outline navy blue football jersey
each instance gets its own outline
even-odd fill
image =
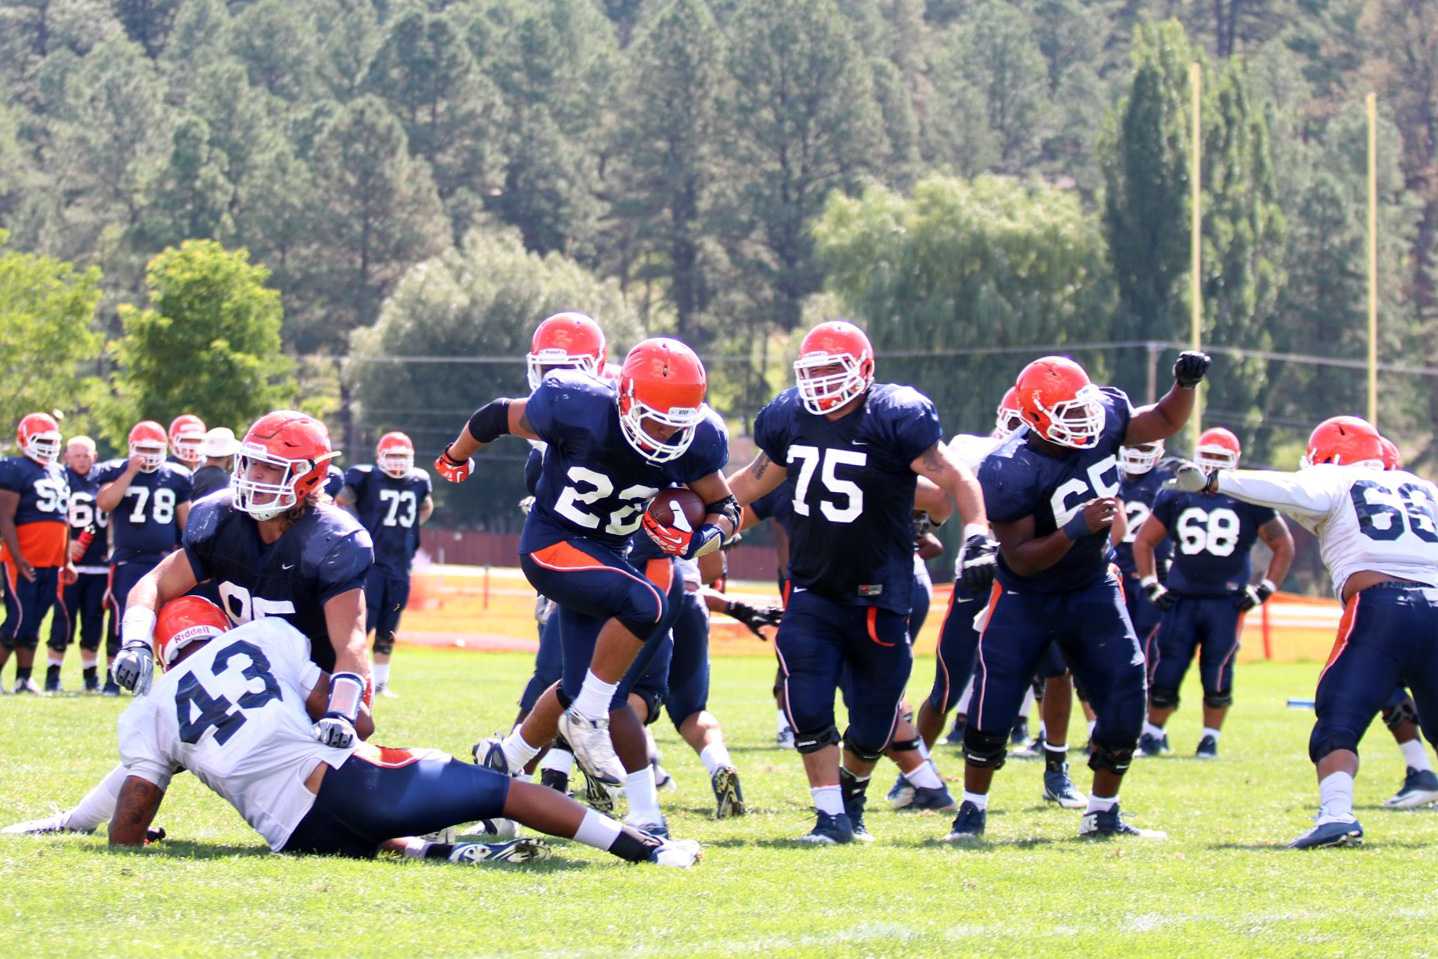
[[[644,509],[659,489],[692,483],[722,469],[728,458],[727,433],[721,419],[708,408],[687,451],[672,462],[654,464],[635,451],[621,432],[614,388],[577,370],[551,371],[527,401],[526,418],[547,446],[535,492],[535,503],[526,518],[519,551],[529,553],[573,537],[595,540],[615,549],[623,549],[640,526]]]
[[[786,476],[785,482],[749,505],[759,520],[773,519],[786,533],[791,532],[793,517],[793,502],[794,492],[790,476]]]
[[[1028,443],[1029,431],[1020,431],[1007,439],[981,462],[978,475],[989,520],[996,523],[1014,522],[1028,516],[1034,517],[1034,535],[1041,539],[1064,525],[1091,499],[1118,495],[1120,470],[1117,456],[1133,412],[1127,396],[1117,388],[1105,387],[1101,390],[1105,419],[1100,436],[1092,447],[1082,450],[1066,450],[1054,456]],[[1008,568],[1000,551],[997,575],[1004,586],[1020,590],[1039,592],[1060,592],[1082,589],[1106,575],[1112,555],[1107,529],[1080,537],[1058,563],[1032,577],[1020,576]]]
[[[413,467],[405,478],[395,479],[372,465],[359,465],[346,470],[343,484],[352,489],[355,497],[354,512],[370,535],[373,544],[375,565],[401,575],[409,573],[413,556],[419,545],[419,514],[421,506],[431,494],[431,482],[427,472]]]
[[[82,475],[66,466],[65,475],[70,490],[68,516],[72,542],[93,524],[95,529],[92,541],[76,565],[80,567],[101,567],[106,564],[108,515],[99,509],[95,502],[99,487],[97,467],[93,467],[87,474]]]
[[[39,569],[62,566],[67,562],[68,512],[69,491],[63,467],[56,461],[44,466],[25,455],[0,460],[0,488],[18,494],[19,500],[13,520],[16,527],[20,550],[28,562]]]
[[[1132,546],[1139,529],[1151,513],[1153,504],[1161,487],[1172,475],[1169,471],[1156,467],[1145,473],[1133,477],[1125,473],[1121,473],[1118,496],[1123,502],[1127,527],[1125,536],[1115,548],[1114,561],[1125,575],[1136,574]],[[1155,549],[1155,560],[1158,573],[1162,575],[1172,551],[1172,544],[1165,539]]]
[[[531,447],[526,459],[523,473],[526,490],[531,496],[535,495],[543,468],[544,452],[543,447]]]
[[[1274,509],[1241,502],[1223,494],[1186,493],[1176,490],[1163,490],[1154,502],[1153,515],[1164,524],[1173,543],[1173,559],[1165,584],[1172,591],[1181,595],[1210,596],[1230,594],[1247,586],[1250,576],[1250,552],[1261,526],[1276,516]]]
[[[324,670],[333,671],[335,655],[324,618],[324,604],[333,597],[363,586],[374,557],[370,536],[354,515],[328,504],[310,508],[272,544],[262,543],[256,520],[233,506],[232,493],[225,489],[194,504],[184,536],[184,547],[197,580],[214,582],[221,605],[235,625],[268,616],[280,616],[309,638],[312,660]]]
[[[191,499],[191,476],[189,470],[177,464],[164,462],[153,472],[140,472],[135,475],[117,507],[111,514],[112,546],[111,563],[158,560],[180,544],[182,531],[176,509]],[[127,460],[119,459],[97,466],[96,482],[102,487],[118,478],[126,470]]]
[[[327,467],[327,471],[323,489],[325,494],[333,498],[337,497],[346,482],[346,474],[331,462]]]
[[[931,400],[909,386],[874,384],[857,410],[834,422],[806,411],[795,387],[788,388],[761,410],[755,421],[755,441],[769,458],[786,469],[791,508],[789,566],[793,588],[806,590],[848,605],[870,605],[907,614],[912,606],[914,538],[912,512],[917,479],[910,463],[942,439],[941,421]]]

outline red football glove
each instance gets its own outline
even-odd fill
[[[452,459],[449,455],[448,448],[435,460],[435,470],[450,483],[461,483],[468,479],[474,470],[474,460],[470,458],[462,462]]]
[[[694,534],[692,530],[679,529],[665,526],[656,520],[646,511],[642,519],[642,527],[644,531],[657,546],[668,555],[680,556],[684,555]]]

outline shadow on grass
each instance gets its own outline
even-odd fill
[[[411,861],[394,854],[381,855],[372,860],[355,859],[348,857],[328,857],[309,854],[274,854],[265,846],[247,845],[215,844],[191,841],[167,839],[144,847],[143,855],[160,855],[185,859],[217,859],[235,856],[250,858],[271,858],[304,861],[329,858],[358,862],[378,862],[397,866]],[[587,868],[592,864],[583,861],[566,859],[561,856],[539,861],[518,864],[502,863],[452,864],[444,862],[428,863],[434,867],[477,868],[546,873],[560,873]],[[139,850],[103,847],[103,851],[122,856],[139,854]],[[551,847],[556,853],[563,847]]]
[[[1220,843],[1210,844],[1204,848],[1219,851],[1236,851],[1277,852],[1295,855],[1299,854],[1331,851],[1338,853],[1348,850],[1375,850],[1379,851],[1391,849],[1422,850],[1431,850],[1435,847],[1433,843],[1416,840],[1402,840],[1386,839],[1373,842],[1366,837],[1360,846],[1346,846],[1315,850],[1297,850],[1289,849],[1286,841],[1279,841],[1272,844],[1254,843]]]

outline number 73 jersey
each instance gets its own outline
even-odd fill
[[[369,533],[373,543],[375,565],[390,571],[405,574],[409,572],[413,556],[419,545],[419,508],[431,494],[431,481],[425,470],[414,468],[403,478],[392,477],[371,465],[352,466],[345,474],[343,483],[354,491],[355,499],[354,509],[361,523]]]
[[[1438,491],[1433,484],[1405,471],[1323,464],[1295,473],[1241,470],[1219,473],[1218,491],[1247,502],[1270,507],[1287,514],[1318,537],[1321,556],[1339,595],[1347,578],[1358,571],[1369,570],[1430,585],[1438,585]]]
[[[525,415],[536,434],[547,444],[532,506],[521,537],[520,553],[529,553],[574,537],[594,540],[621,551],[639,528],[648,501],[662,489],[691,483],[723,469],[728,457],[727,434],[720,418],[706,407],[689,448],[672,462],[654,464],[635,451],[622,434],[613,387],[578,371],[551,371],[527,401]]]

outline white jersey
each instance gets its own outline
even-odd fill
[[[174,771],[185,768],[231,803],[274,850],[281,849],[316,799],[303,783],[320,762],[338,768],[354,750],[329,748],[316,741],[304,702],[320,676],[319,667],[309,661],[309,639],[281,618],[263,618],[240,626],[213,639],[158,678],[147,695],[134,701],[118,720],[121,759],[127,773],[166,789]]]
[[[1365,466],[1341,466],[1324,464],[1293,473],[1269,471],[1223,471],[1218,474],[1218,490],[1237,499],[1281,510],[1318,537],[1321,555],[1339,596],[1348,577],[1359,571],[1369,570],[1430,585],[1438,585],[1438,489],[1431,483],[1403,470],[1384,471]]]
[[[990,435],[956,434],[946,446],[951,457],[967,466],[972,471],[977,473],[981,463],[1003,441]]]

